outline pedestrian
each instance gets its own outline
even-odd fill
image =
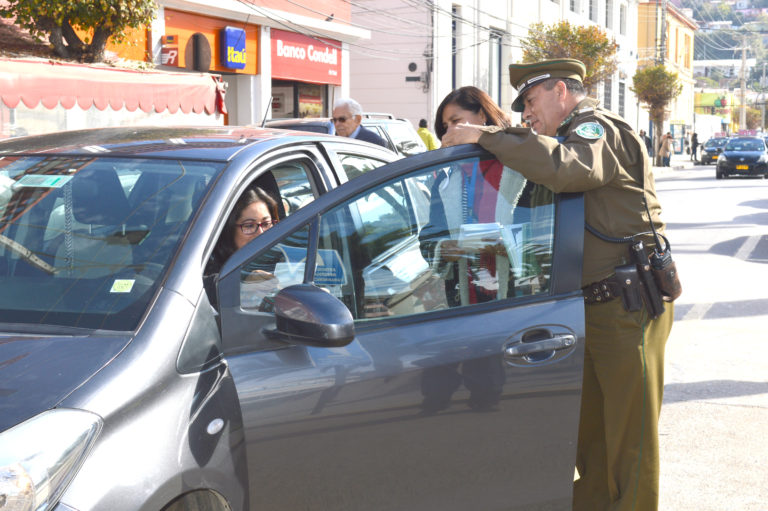
[[[693,132],[691,136],[691,161],[697,162],[698,161],[697,154],[697,149],[699,145],[697,132]]]
[[[633,236],[652,246],[654,237],[646,235],[651,221],[658,232],[664,229],[649,160],[642,141],[621,117],[599,107],[597,101],[587,98],[583,84],[585,65],[575,59],[557,59],[532,63],[510,65],[510,81],[519,92],[511,107],[531,123],[532,129],[455,125],[441,138],[444,146],[477,142],[507,166],[557,192],[583,192],[585,221],[589,227],[584,236],[582,283],[585,294],[586,338],[581,412],[576,464],[580,478],[574,483],[574,511],[654,511],[658,509],[659,471],[658,422],[662,400],[665,344],[672,325],[674,310],[669,302],[665,311],[653,320],[645,307],[630,312],[614,292],[621,293],[614,268],[627,263],[627,246],[602,239]]]
[[[672,137],[670,132],[666,132],[668,133],[663,134],[659,145],[658,153],[662,159],[662,167],[670,167],[671,156],[672,152]]]
[[[642,139],[646,147],[649,157],[653,157],[654,152],[653,150],[653,146],[652,142],[650,138],[644,130],[640,130],[639,134],[641,139]]]
[[[440,144],[434,134],[428,130],[428,124],[426,119],[420,119],[419,123],[419,127],[417,130],[417,132],[426,146],[427,150],[431,150],[439,148]]]
[[[340,98],[334,104],[332,121],[337,135],[354,138],[379,145],[384,147],[388,147],[386,141],[378,135],[361,124],[363,111],[361,105],[353,99],[349,98]]]

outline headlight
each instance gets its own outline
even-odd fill
[[[723,161],[723,162],[727,161],[727,158],[724,153],[720,153],[718,157],[717,158],[718,161]]]
[[[768,154],[764,153],[759,157],[758,162],[763,163],[764,163],[768,162]]]
[[[70,409],[54,409],[36,416],[0,434],[0,511],[35,511],[53,508],[64,490],[75,474],[86,456],[102,425],[100,417],[88,412]]]

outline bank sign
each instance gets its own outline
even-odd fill
[[[220,41],[220,62],[223,67],[234,69],[244,69],[246,65],[246,32],[242,29],[228,26],[219,30]]]
[[[333,40],[308,37],[301,34],[275,29],[271,29],[271,56],[272,78],[288,80],[298,80],[312,83],[341,85],[341,43]]]

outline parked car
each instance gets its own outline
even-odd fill
[[[720,179],[736,175],[768,177],[768,148],[765,141],[762,137],[733,137],[728,140],[718,158],[716,166],[716,178]]]
[[[411,123],[406,119],[399,119],[390,114],[374,113],[365,113],[361,122],[365,127],[372,130],[386,141],[388,148],[404,157],[415,155],[426,151],[426,147]],[[333,134],[334,128],[330,118],[294,118],[267,121],[265,126],[275,128],[297,130]]]
[[[728,137],[717,137],[708,139],[701,148],[700,152],[701,156],[700,160],[702,165],[708,165],[716,162],[719,155],[728,140]]]
[[[570,510],[584,350],[584,305],[580,288],[584,199],[578,194],[550,194],[508,169],[521,190],[509,224],[464,224],[466,239],[496,231],[507,251],[496,259],[496,274],[483,273],[490,297],[482,302],[463,300],[466,282],[446,287],[443,263],[426,258],[418,237],[429,218],[432,184],[439,175],[496,162],[477,145],[446,148],[403,159],[382,148],[338,137],[226,126],[214,128],[110,128],[0,141],[0,293],[0,490],[13,509],[120,510],[468,509],[528,508]],[[282,204],[278,223],[235,252],[216,274],[207,274],[207,263],[238,196],[258,184]],[[254,277],[266,269],[273,277],[274,288],[254,290]],[[463,299],[453,307],[447,298],[454,292]]]

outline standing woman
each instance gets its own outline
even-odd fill
[[[500,222],[503,226],[513,223],[513,214],[527,182],[522,176],[505,168],[497,159],[470,161],[439,172],[432,185],[429,220],[419,234],[422,254],[445,281],[446,301],[449,307],[478,303],[505,297],[513,283],[508,270],[497,268],[497,263],[504,263],[495,256],[504,248],[495,243],[475,251],[459,247],[457,240],[461,225],[468,224]],[[437,109],[434,125],[437,136],[440,140],[450,127],[464,123],[505,127],[511,126],[510,117],[499,108],[488,94],[472,85],[455,90],[446,96]]]

